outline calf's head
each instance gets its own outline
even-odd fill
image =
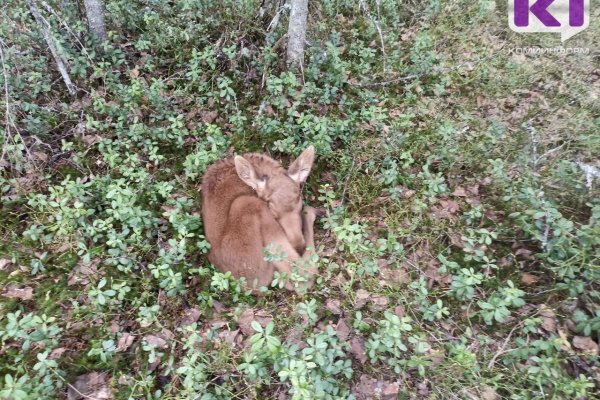
[[[296,159],[284,173],[276,173],[271,175],[259,176],[250,162],[241,156],[236,156],[234,160],[236,171],[240,179],[254,190],[260,198],[267,203],[270,211],[283,229],[289,241],[301,255],[306,247],[302,229],[302,210],[303,204],[300,187],[306,180],[313,165],[315,153],[312,144]]]

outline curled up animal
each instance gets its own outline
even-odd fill
[[[300,187],[306,180],[314,163],[315,151],[312,144],[285,170],[280,163],[265,155],[257,154],[246,154],[225,159],[210,166],[202,179],[203,202],[202,207],[205,235],[211,246],[208,259],[222,272],[230,271],[235,278],[245,278],[247,285],[255,290],[270,286],[276,270],[285,277],[286,289],[295,290],[294,284],[289,278],[294,276],[293,281],[301,282],[303,287],[308,288],[312,286],[317,269],[314,259],[314,241],[313,226],[316,215],[314,208],[304,206]],[[276,254],[265,258],[265,249]]]

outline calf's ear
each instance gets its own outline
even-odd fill
[[[254,168],[250,162],[241,156],[235,156],[234,161],[235,166],[238,177],[247,185],[256,191],[263,189],[266,183],[263,179],[258,178],[254,169]]]
[[[314,146],[310,145],[307,149],[305,149],[302,153],[290,166],[287,173],[289,177],[297,183],[301,184],[305,182],[311,170],[315,157],[315,151]]]

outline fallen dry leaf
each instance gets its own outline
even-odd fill
[[[18,288],[15,284],[10,284],[5,287],[3,293],[2,291],[2,296],[8,298],[17,298],[23,300],[30,300],[33,295],[33,288],[29,287],[22,288]]]
[[[201,120],[205,123],[210,123],[214,122],[218,115],[219,114],[215,111],[202,111],[200,114],[200,116]]]
[[[55,360],[61,357],[62,355],[67,349],[63,347],[59,347],[52,350],[52,351],[48,357],[51,360]]]
[[[99,277],[103,275],[103,273],[97,269],[98,261],[94,261],[89,264],[84,264],[81,260],[69,274],[68,278],[67,285],[70,286],[78,284],[86,285],[90,282],[89,277]]]
[[[38,160],[44,162],[48,161],[49,156],[45,153],[40,151],[35,151],[31,153],[33,154],[33,156]]]
[[[472,196],[478,196],[479,194],[479,185],[477,184],[473,184],[475,185],[468,186],[467,189],[468,194]]]
[[[344,318],[341,318],[338,322],[336,328],[336,334],[338,338],[342,341],[346,341],[349,336],[350,332],[350,328],[347,324]]]
[[[366,363],[368,359],[367,359],[365,347],[363,338],[359,336],[354,336],[350,341],[350,351],[358,361],[362,364]]]
[[[13,262],[9,259],[0,259],[0,270],[2,270],[7,266],[11,264]]]
[[[436,259],[429,260],[429,265],[425,271],[424,270],[425,275],[428,279],[428,284],[429,288],[432,288],[434,283],[438,283],[442,286],[448,286],[452,281],[452,275],[447,274],[442,276],[439,272],[439,263]]]
[[[118,339],[117,350],[115,351],[119,352],[126,351],[132,344],[135,338],[136,337],[126,332]]]
[[[458,233],[453,231],[448,232],[448,236],[452,245],[457,247],[460,248],[464,248],[464,242],[462,238],[461,234]]]
[[[531,285],[536,283],[541,279],[537,276],[529,273],[523,273],[521,277],[521,281],[525,284],[527,285]]]
[[[95,134],[93,135],[86,135],[81,138],[84,143],[87,147],[89,147],[102,140],[102,136]]]
[[[500,258],[497,263],[498,266],[501,267],[507,267],[513,265],[514,261],[512,257],[513,256],[507,256]]]
[[[389,301],[389,299],[385,296],[378,295],[374,295],[372,296],[371,297],[371,304],[372,304],[371,308],[376,311],[381,311],[388,307]]]
[[[443,209],[447,211],[452,214],[455,214],[460,208],[457,202],[453,200],[447,199],[445,200],[440,200],[439,202]]]
[[[405,309],[403,305],[397,305],[394,309],[394,314],[398,316],[399,318],[403,318],[405,315]]]
[[[226,343],[233,347],[237,345],[240,345],[242,341],[242,335],[240,335],[240,329],[237,329],[233,331],[226,331],[225,340]]]
[[[520,248],[516,250],[514,254],[518,256],[522,256],[522,258],[529,260],[534,260],[534,258],[532,255],[532,251],[529,250],[524,248]]]
[[[544,304],[539,306],[540,313],[539,311],[542,321],[541,325],[544,330],[550,333],[555,333],[556,331],[557,324],[554,311],[549,308]]]
[[[145,337],[144,335],[144,340],[149,344],[157,348],[161,348],[163,349],[167,347],[167,341],[164,339],[158,336],[154,335],[146,335]]]
[[[355,396],[357,400],[369,400],[374,399],[391,400],[397,398],[399,391],[399,384],[396,382],[379,381],[364,374],[360,376],[360,381],[353,386],[351,393]]]
[[[226,308],[223,304],[218,301],[213,299],[213,307],[215,310],[215,312],[219,314],[224,312],[226,309]]]
[[[408,273],[405,268],[400,266],[397,268],[384,267],[380,268],[380,273],[381,277],[385,279],[388,282],[403,284],[407,284],[410,283],[410,277]]]
[[[397,396],[399,392],[399,385],[397,382],[393,382],[385,385],[385,386],[382,393],[382,398],[387,399],[397,399]]]
[[[335,315],[339,315],[343,313],[340,307],[340,301],[337,299],[328,299],[326,302],[325,307],[331,312]]]
[[[77,377],[75,382],[69,386],[67,397],[68,400],[79,400],[83,399],[90,400],[108,400],[113,399],[113,395],[108,383],[108,374],[106,373],[91,372]]]
[[[484,400],[500,400],[501,398],[493,388],[489,386],[486,385],[482,387],[481,394],[481,399]]]
[[[363,307],[367,302],[370,296],[369,292],[363,289],[358,289],[356,293],[355,308],[355,309],[359,309]]]
[[[459,197],[466,197],[467,195],[466,190],[462,187],[457,187],[452,194],[453,195]]]
[[[184,311],[184,315],[182,319],[180,320],[178,325],[181,327],[184,326],[190,325],[193,323],[197,322],[201,314],[201,311],[197,308],[189,308]]]
[[[416,191],[411,189],[406,189],[405,187],[400,193],[400,198],[405,199],[409,199],[415,195]]]
[[[419,382],[416,386],[417,392],[421,399],[422,398],[426,398],[429,396],[430,392],[429,386],[427,382],[427,381],[423,382]]]
[[[272,317],[265,313],[261,311],[256,311],[250,307],[244,311],[239,317],[237,322],[240,329],[243,335],[248,336],[254,335],[256,333],[251,326],[252,321],[256,320],[264,329],[268,322],[272,321]]]
[[[574,336],[572,342],[574,347],[585,352],[585,353],[597,355],[599,354],[599,347],[597,343],[590,337],[584,336]]]

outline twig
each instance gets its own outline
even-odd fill
[[[69,26],[64,19],[62,19],[60,15],[45,1],[41,0],[41,3],[46,10],[57,18],[58,21],[67,31],[75,40],[79,45],[83,53],[88,59],[88,60],[92,61],[92,60],[84,45],[81,42],[78,37]]]
[[[477,60],[464,62],[451,67],[439,68],[433,68],[433,70],[429,72],[424,72],[415,74],[411,74],[403,77],[395,78],[390,80],[378,82],[360,83],[353,85],[359,87],[369,87],[384,86],[397,83],[409,81],[421,78],[425,76],[430,76],[447,73],[453,71],[458,70],[464,67],[474,68],[474,66],[491,58],[494,55],[491,55]]]
[[[505,353],[503,352],[516,329],[521,326],[521,323],[515,325],[509,333],[509,335],[507,336],[499,350],[496,352],[488,364],[487,367],[488,370],[492,368],[495,363],[496,359],[502,354]]]
[[[381,18],[380,9],[381,0],[376,0],[377,15],[377,19],[374,19],[371,14],[366,3],[362,0],[359,0],[359,9],[363,8],[368,18],[372,21],[374,26],[378,33],[380,40],[381,50],[383,58],[382,60],[383,66],[383,72],[386,72],[386,57],[387,59],[385,48],[384,41],[381,28],[379,22]]]
[[[586,164],[582,162],[578,161],[577,160],[577,164],[585,175],[586,175],[586,186],[588,189],[592,189],[592,187],[594,179],[600,179],[600,169],[592,165]]]
[[[70,95],[73,96],[76,94],[76,88],[69,77],[67,69],[63,60],[59,54],[54,41],[49,31],[49,27],[40,14],[34,0],[26,0],[32,14],[51,52]]]
[[[353,158],[351,166],[345,181],[341,197],[341,203],[339,204],[343,205],[345,200],[345,196],[349,180],[352,175],[355,165],[355,158]]]
[[[268,26],[266,31],[270,32],[275,31],[279,23],[281,16],[286,9],[289,8],[288,3],[286,0],[281,0],[283,1],[280,1],[275,14]]]
[[[554,148],[545,152],[543,155],[539,156],[537,160],[538,162],[545,158],[546,157],[554,153],[563,147],[568,142],[566,142],[562,144],[561,145]]]
[[[3,46],[0,45],[0,59],[2,63],[5,93],[5,104],[6,108],[5,117],[5,124],[6,126],[5,131],[6,137],[5,144],[8,140],[9,139],[14,142],[11,135],[10,126],[10,108],[9,99],[8,80],[8,76],[5,63],[3,50]],[[2,152],[0,156],[0,162],[4,159],[5,152],[6,150],[6,146],[3,146]]]
[[[538,157],[538,144],[537,133],[534,127],[531,125],[532,118],[523,124],[523,126],[529,133],[532,146],[531,153],[533,177],[537,182],[538,165],[539,161],[547,154],[541,157]],[[544,211],[545,228],[540,241],[544,250],[547,250],[550,232],[550,217],[544,190],[542,188],[538,194],[540,204]]]
[[[86,399],[95,400],[96,398],[97,397],[92,397],[81,392],[74,386],[67,382],[65,378],[63,377],[56,371],[52,368],[50,368],[50,372],[51,371],[61,380],[70,388],[74,390],[79,396],[81,396]]]
[[[24,143],[23,139],[20,134],[17,127],[11,119],[10,106],[10,102],[8,82],[8,75],[5,61],[3,48],[4,41],[0,38],[0,60],[2,64],[3,77],[4,81],[5,101],[5,110],[6,108],[5,117],[5,144],[11,142],[16,145],[17,141],[15,139],[15,135],[19,139],[21,143]],[[0,164],[4,159],[8,146],[3,146],[2,151],[0,155]],[[29,149],[25,145],[25,150],[28,156],[30,155]],[[11,124],[14,128],[14,135],[11,131]]]

